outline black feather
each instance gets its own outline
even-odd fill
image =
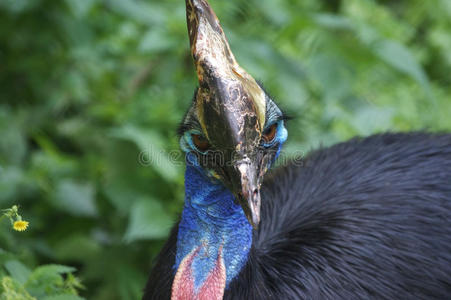
[[[375,135],[364,139],[359,138],[311,153],[300,165],[291,164],[275,170],[266,180],[262,189],[262,199],[261,226],[254,233],[253,246],[246,266],[225,292],[224,299],[447,299],[451,299],[451,135],[439,134],[412,133]],[[177,232],[176,227],[159,257],[150,277],[143,299],[169,299],[174,272],[173,268]]]
[[[197,96],[199,88],[196,88],[189,108],[185,113],[184,116],[178,126],[176,132],[178,137],[180,138],[187,131],[200,128],[200,124],[198,123],[197,119],[193,114],[193,107],[195,107],[195,103],[197,100]]]

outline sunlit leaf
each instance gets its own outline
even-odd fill
[[[129,0],[108,0],[108,5],[116,12],[133,20],[147,24],[164,23],[166,11],[162,10],[158,4],[146,2]]]
[[[12,260],[11,261],[7,261],[4,265],[7,270],[11,276],[13,278],[18,282],[22,284],[24,284],[28,279],[31,273],[31,271],[25,265],[20,262],[16,260]]]
[[[395,41],[388,40],[384,40],[378,42],[373,45],[373,51],[382,59],[387,63],[398,70],[410,76],[417,81],[426,88],[430,88],[429,87],[428,79],[421,66],[414,57],[408,49],[401,44]]]
[[[43,300],[84,300],[85,298],[76,295],[66,294],[60,294],[62,295],[50,296],[48,296],[41,299]]]
[[[73,267],[55,264],[50,264],[48,265],[44,265],[37,268],[33,271],[33,276],[40,277],[38,276],[42,276],[45,274],[63,274],[70,273],[75,271],[77,270]]]
[[[330,14],[322,13],[323,14],[318,14],[314,15],[314,19],[317,24],[331,29],[342,29],[346,30],[353,29],[353,23],[348,18],[343,16]]]
[[[0,291],[2,292],[0,296],[2,300],[37,300],[37,299],[31,296],[21,284],[13,279],[13,278],[5,276],[5,277],[0,278]]]
[[[69,6],[74,14],[78,17],[82,17],[85,16],[94,5],[97,1],[98,0],[85,0],[81,1],[75,0],[66,0],[66,2]]]
[[[176,43],[171,37],[168,32],[157,28],[153,28],[147,32],[142,38],[139,45],[139,50],[144,53],[149,53],[163,51],[168,51],[172,49],[176,44]]]
[[[160,203],[152,199],[148,198],[137,201],[133,206],[130,213],[129,224],[124,239],[128,242],[143,239],[160,239],[165,237],[168,233],[173,224],[173,220],[164,210]]]

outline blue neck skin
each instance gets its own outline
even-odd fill
[[[252,242],[252,227],[249,223],[240,205],[235,203],[233,194],[218,181],[206,175],[205,171],[197,163],[195,156],[190,152],[189,143],[182,139],[182,148],[187,154],[187,166],[185,176],[185,203],[179,227],[177,244],[176,261],[174,267],[174,272],[178,269],[182,260],[194,250],[200,248],[192,263],[192,268],[194,280],[194,289],[199,289],[215,266],[221,246],[226,272],[226,288],[239,273],[247,261]],[[282,120],[279,124],[275,142],[279,144],[275,159],[279,156],[282,145],[287,140],[287,131]]]
[[[252,227],[247,220],[240,205],[234,203],[234,195],[221,184],[206,176],[201,168],[192,164],[188,164],[185,175],[185,203],[184,208],[179,226],[175,270],[177,270],[183,258],[200,246],[200,251],[194,259],[192,266],[194,281],[194,288],[197,289],[201,286],[215,266],[220,247],[223,247],[222,253],[226,270],[226,288],[232,279],[237,276],[247,260],[252,241]]]

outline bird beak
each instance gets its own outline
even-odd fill
[[[261,202],[259,185],[257,181],[257,176],[256,171],[254,167],[247,163],[238,163],[235,168],[239,174],[240,182],[237,191],[239,191],[237,194],[237,198],[250,224],[256,229],[260,221],[260,208]]]
[[[258,156],[256,152],[259,147],[264,126],[266,109],[266,94],[250,74],[240,67],[231,50],[226,37],[216,15],[206,0],[186,0],[188,30],[192,55],[196,69],[199,85],[195,103],[197,118],[205,135],[212,145],[226,154],[226,161],[233,162],[223,169],[227,175],[223,180],[224,184],[229,187],[242,207],[245,214],[254,228],[260,223],[260,196],[258,183],[259,179],[257,169],[252,161]],[[234,154],[238,156],[239,160],[233,159]]]
[[[207,126],[210,122],[205,119],[214,114],[208,112],[207,110],[224,110],[237,112],[231,116],[240,126],[244,125],[246,116],[251,115],[256,119],[253,124],[259,132],[264,127],[266,106],[265,93],[252,76],[239,66],[230,48],[229,44],[218,19],[216,15],[206,0],[186,0],[187,22],[192,56],[194,61],[200,86],[197,99],[198,118],[208,138],[208,130]],[[260,135],[252,138],[260,140]]]

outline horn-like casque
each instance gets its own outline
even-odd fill
[[[194,60],[200,87],[197,99],[204,102],[208,102],[198,105],[200,121],[207,136],[205,113],[203,110],[208,106],[221,106],[237,113],[234,116],[238,122],[239,127],[244,126],[246,115],[256,113],[257,120],[258,132],[261,132],[265,121],[265,94],[255,80],[244,69],[240,67],[231,51],[226,37],[220,25],[219,20],[207,1],[203,0],[186,0],[188,29],[192,55]],[[216,97],[215,101],[209,102]]]
[[[186,0],[188,30],[192,55],[194,60],[200,87],[196,95],[195,106],[197,117],[204,134],[212,145],[223,154],[228,165],[217,169],[219,176],[226,180],[222,180],[235,195],[250,223],[256,227],[260,219],[260,200],[258,176],[258,168],[255,164],[259,155],[258,151],[265,122],[266,106],[266,94],[252,76],[239,66],[233,54],[217,17],[206,0]]]

